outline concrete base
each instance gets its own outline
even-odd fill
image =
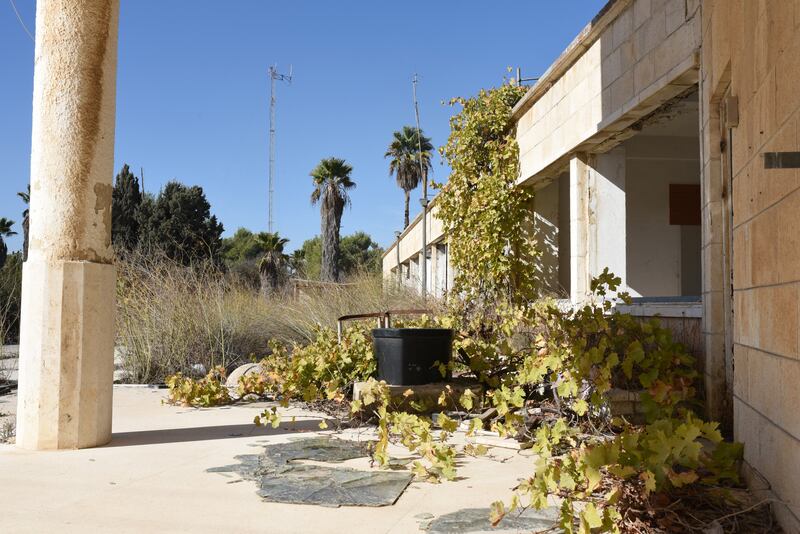
[[[88,262],[49,262],[39,259],[28,259],[23,268],[22,312],[25,319],[21,324],[20,346],[17,445],[25,449],[72,449],[98,446],[107,443],[111,437],[115,303],[115,269],[113,265]]]

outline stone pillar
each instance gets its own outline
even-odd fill
[[[111,438],[115,293],[115,273],[111,240],[111,211],[115,108],[115,93],[119,0],[39,0],[37,6],[31,166],[30,241],[29,257],[23,268],[22,310],[17,429],[17,446],[27,449],[70,449],[106,444]]]
[[[587,256],[589,232],[588,225],[588,192],[589,172],[588,159],[585,154],[578,154],[570,160],[569,192],[570,196],[569,200],[570,264],[570,301],[577,304],[584,300],[589,291],[589,284]]]
[[[618,147],[608,152],[594,156],[589,181],[589,239],[588,256],[589,276],[594,277],[601,273],[606,267],[622,280],[621,291],[625,291],[626,277],[626,253],[627,249],[626,230],[626,153],[624,147]]]

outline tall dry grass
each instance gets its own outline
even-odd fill
[[[384,283],[379,275],[360,275],[342,285],[329,285],[306,290],[295,296],[290,290],[266,299],[254,288],[208,264],[185,267],[161,256],[131,254],[118,262],[117,307],[117,342],[120,365],[128,382],[156,383],[177,372],[191,374],[198,363],[207,369],[217,365],[232,368],[254,357],[259,358],[268,354],[268,343],[272,338],[282,342],[306,342],[311,340],[318,325],[334,327],[340,315],[404,308],[421,307],[425,304],[417,294]]]

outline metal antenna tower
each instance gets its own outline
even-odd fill
[[[268,231],[273,233],[274,220],[273,197],[274,197],[275,165],[276,102],[276,81],[285,81],[290,84],[292,80],[292,68],[290,64],[289,74],[280,74],[277,69],[277,64],[269,67],[270,87],[270,108],[269,141],[269,165],[268,188],[269,192],[268,207]]]
[[[421,141],[422,137],[420,126],[419,109],[417,97],[417,90],[418,76],[415,74],[412,81],[416,123],[418,139],[418,151],[420,175],[423,181],[423,197],[420,201],[422,208],[422,223],[421,228],[422,236],[422,254],[420,263],[421,267],[421,293],[423,298],[427,298],[427,221],[428,193],[427,174],[424,166]]]

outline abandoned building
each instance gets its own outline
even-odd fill
[[[681,327],[702,358],[708,414],[724,422],[745,446],[745,477],[754,488],[775,496],[777,517],[788,532],[800,531],[800,350],[798,322],[800,311],[800,158],[797,153],[800,98],[800,2],[740,0],[611,0],[521,99],[513,111],[520,156],[519,186],[536,190],[532,214],[542,255],[540,268],[544,285],[555,295],[578,304],[587,295],[589,280],[608,266],[635,299],[624,311],[645,317],[657,315]],[[424,262],[427,293],[441,296],[452,286],[453,274],[435,197],[428,211],[426,261],[422,261],[421,215],[416,218],[385,251],[382,268],[386,277],[419,288]]]
[[[587,294],[590,277],[609,267],[637,299],[627,310],[642,316],[656,315],[698,327],[708,414],[732,426],[734,437],[745,444],[745,475],[754,488],[774,496],[776,514],[787,532],[800,532],[800,167],[798,132],[800,120],[800,3],[792,0],[611,0],[517,104],[514,114],[521,163],[519,185],[537,190],[532,212],[544,254],[540,268],[545,284],[557,295],[578,304]],[[99,447],[111,439],[115,272],[110,236],[119,1],[38,2],[33,111],[30,253],[24,268],[17,446],[29,450]],[[434,198],[427,219],[428,244],[423,252],[420,216],[387,249],[383,262],[385,276],[416,286],[424,263],[428,292],[441,296],[452,287],[453,273]]]

